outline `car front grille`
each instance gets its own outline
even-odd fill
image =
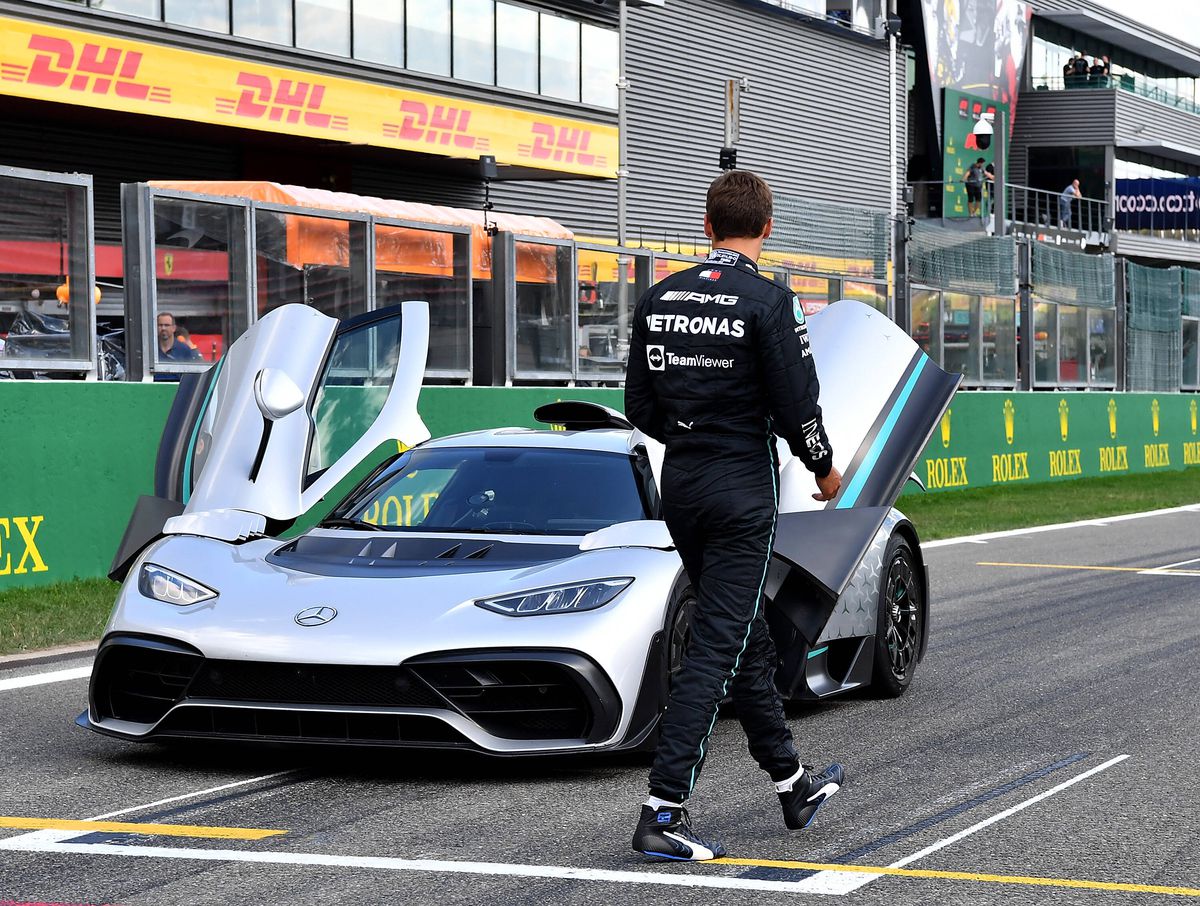
[[[577,675],[567,666],[554,662],[505,660],[481,661],[470,663],[423,664],[413,667],[416,672],[461,711],[492,735],[508,739],[566,738],[587,738],[592,722],[591,708]]]
[[[97,719],[156,725],[151,735],[208,736],[393,745],[473,745],[437,716],[365,713],[365,709],[425,709],[462,714],[492,736],[508,740],[571,739],[594,742],[608,737],[619,716],[619,700],[611,684],[593,662],[575,653],[478,652],[478,656],[432,655],[404,665],[378,666],[281,663],[207,659],[190,647],[163,639],[114,635],[101,646],[93,673],[91,692],[92,710]]]
[[[292,741],[322,744],[398,745],[451,747],[469,747],[471,742],[438,718],[426,716],[327,712],[204,704],[183,706],[171,713],[156,730],[156,736],[212,737],[270,741]]]
[[[188,699],[209,699],[225,701],[396,707],[447,708],[446,701],[406,667],[292,664],[207,660],[187,689]]]

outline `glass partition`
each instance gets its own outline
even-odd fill
[[[574,313],[575,273],[573,245],[569,242],[555,242],[523,238],[516,241],[516,270],[515,305],[509,329],[512,340],[513,377],[528,379],[561,380],[573,377],[576,356]]]
[[[295,302],[306,304],[331,317],[342,319],[367,312],[367,296],[360,277],[366,271],[366,223],[329,217],[310,216],[261,207],[255,207],[255,262],[257,285],[257,317],[284,304]]]
[[[1058,382],[1058,354],[1056,306],[1051,303],[1036,301],[1034,305],[1034,386],[1056,386]]]
[[[471,364],[471,321],[472,295],[470,234],[466,229],[451,231],[380,222],[375,225],[375,280],[376,308],[383,308],[414,300],[428,302],[430,326],[427,373],[434,376],[463,377],[469,375]]]
[[[91,177],[60,175],[0,167],[0,378],[36,376],[46,370],[94,371],[96,364],[96,308],[101,290],[95,285],[92,260]]]
[[[966,384],[977,384],[981,381],[980,360],[980,351],[981,332],[979,320],[979,297],[963,293],[945,292],[943,296],[943,367],[946,371],[963,373]]]
[[[581,379],[587,377],[623,380],[628,354],[630,321],[639,293],[636,264],[639,259],[648,262],[649,254],[579,246],[576,251],[577,271],[578,374]]]
[[[910,335],[934,362],[941,365],[942,361],[941,302],[941,293],[937,290],[914,287],[912,291]]]
[[[1016,300],[1010,298],[984,297],[981,302],[982,340],[982,381],[986,384],[1001,384],[1015,387],[1017,380],[1017,353]]]
[[[1183,362],[1181,383],[1182,389],[1200,389],[1200,318],[1184,316],[1182,327],[1182,356]]]
[[[840,284],[838,280],[820,276],[816,276],[795,272],[788,272],[788,286],[799,299],[806,315],[812,315],[826,307],[832,301],[836,301],[839,296]]]
[[[246,211],[242,206],[175,197],[158,197],[153,206],[154,240],[154,312],[145,329],[152,331],[151,360],[158,377],[211,364],[249,325],[246,301],[245,245]]]
[[[1088,375],[1087,362],[1087,327],[1084,309],[1078,306],[1066,305],[1058,305],[1058,333],[1059,385],[1073,385],[1086,384]]]
[[[884,314],[888,314],[888,298],[886,285],[848,280],[843,281],[841,297],[860,301],[873,307]]]
[[[1090,385],[1114,387],[1116,383],[1116,374],[1115,309],[1087,309],[1088,334],[1089,380]]]

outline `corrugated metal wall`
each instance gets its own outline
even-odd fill
[[[888,205],[888,55],[886,42],[864,39],[751,0],[674,0],[662,8],[631,11],[629,35],[629,149],[630,154],[629,235],[650,241],[700,236],[706,185],[718,174],[718,153],[723,141],[725,79],[746,76],[751,89],[743,98],[739,165],[762,174],[777,192],[823,201],[887,209]],[[494,194],[499,207],[551,216],[579,232],[616,235],[616,194],[615,183],[503,183]],[[902,177],[907,153],[907,108],[904,57],[897,55],[898,136]]]

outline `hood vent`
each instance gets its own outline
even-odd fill
[[[467,555],[464,559],[474,560],[481,559],[487,555],[491,551],[495,544],[488,544],[478,549]]]
[[[437,555],[436,559],[453,559],[462,547],[461,543],[458,543]]]

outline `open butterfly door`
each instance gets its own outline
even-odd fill
[[[818,502],[811,495],[816,490],[812,474],[781,445],[780,504],[770,588],[773,607],[787,617],[810,647],[816,642],[836,604],[900,493],[963,378],[940,369],[900,327],[873,308],[855,301],[842,300],[808,318],[811,346],[820,381],[820,400],[824,423],[834,454],[834,464],[843,474],[842,488],[834,501]],[[780,676],[780,688],[789,686],[788,677]]]
[[[295,303],[271,311],[241,336],[214,367],[202,375],[182,381],[160,442],[155,477],[156,496],[140,500],[109,575],[120,576],[143,546],[160,534],[193,534],[235,541],[280,530],[305,513],[381,444],[392,439],[410,447],[430,437],[417,409],[428,345],[428,308],[425,302],[408,302],[342,322]]]

